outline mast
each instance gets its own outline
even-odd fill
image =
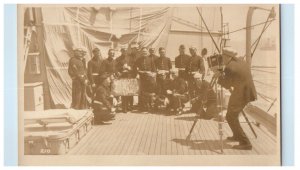
[[[253,13],[256,8],[254,7],[249,7],[248,14],[247,12],[246,28],[246,61],[248,64],[250,68],[251,66],[252,59],[251,54],[251,28],[252,30],[251,26]]]

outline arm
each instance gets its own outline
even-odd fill
[[[218,84],[219,84],[224,87],[224,88],[229,89],[231,88],[232,80],[232,72],[231,68],[227,67],[226,67],[224,71],[224,74],[221,75],[218,80]]]
[[[204,79],[205,75],[205,67],[203,58],[201,57],[199,61],[200,72],[202,75],[202,81]]]
[[[87,82],[86,81],[86,76],[82,74],[80,74],[79,69],[81,69],[77,66],[81,63],[75,63],[77,62],[73,60],[75,59],[71,59],[69,62],[68,72],[71,78],[74,79],[78,79],[83,83]]]
[[[112,106],[109,100],[107,100],[107,98],[106,91],[102,88],[98,88],[97,93],[98,98],[99,96],[98,100],[104,104],[107,108],[108,109],[110,110],[112,107]]]
[[[101,63],[100,70],[99,68],[100,75],[104,74],[106,70],[106,60],[105,60]]]
[[[94,85],[94,81],[95,82],[93,77],[92,74],[93,73],[92,70],[92,63],[90,62],[88,62],[87,75],[88,79],[92,85],[93,83]]]
[[[172,64],[170,59],[168,59],[168,64],[169,72],[172,68]]]

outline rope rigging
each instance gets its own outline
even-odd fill
[[[252,28],[258,26],[269,22],[270,23],[274,21],[276,19],[273,19],[266,21],[258,23],[259,24],[255,24],[248,27],[244,27],[230,32],[224,34],[227,35],[238,32],[238,31],[242,31],[248,28]]]

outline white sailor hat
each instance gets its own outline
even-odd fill
[[[202,74],[201,74],[197,72],[198,73],[196,73],[192,76],[196,79],[201,79],[202,78]]]
[[[238,54],[237,53],[234,49],[230,48],[226,47],[228,48],[223,48],[223,55],[225,55],[230,57],[234,57]]]
[[[192,46],[188,49],[191,50],[197,51],[197,48],[194,46]]]
[[[87,50],[84,46],[78,45],[77,46],[73,46],[73,50],[76,51],[87,51]]]

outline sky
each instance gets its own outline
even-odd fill
[[[250,6],[249,6],[250,5],[236,5],[232,6],[230,5],[226,5],[221,8],[223,8],[223,12],[224,22],[229,22],[229,27],[230,31],[233,31],[241,28],[246,27],[246,23],[247,13]],[[275,37],[276,40],[278,44],[279,46],[279,7],[278,5],[257,5],[260,7],[267,8],[265,9],[270,9],[275,6],[275,11],[276,15],[275,19],[265,32],[262,37],[264,38],[268,38]],[[266,21],[266,20],[268,16],[269,12],[264,10],[256,9],[253,14],[252,21],[252,25]],[[230,38],[233,44],[238,43],[244,44],[245,47],[246,30],[245,32],[245,30],[230,34]],[[262,25],[255,27],[252,31],[252,39],[253,41],[258,37],[261,32],[263,25]],[[251,6],[255,6],[254,4]]]

